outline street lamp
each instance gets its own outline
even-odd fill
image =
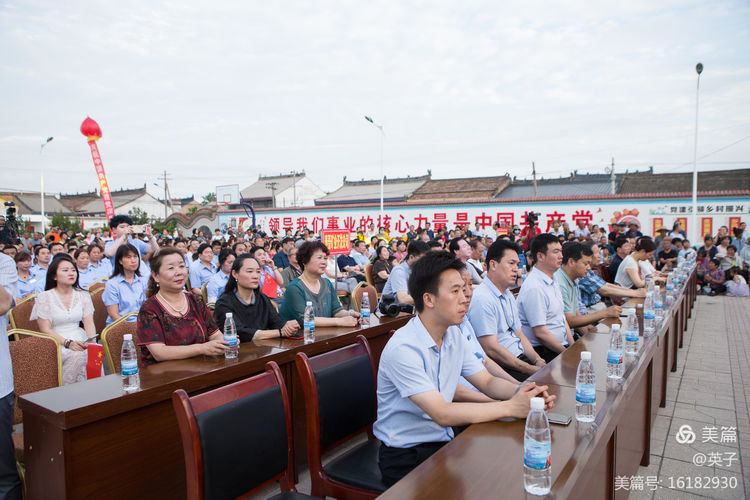
[[[699,94],[700,76],[703,70],[703,65],[699,62],[696,66],[697,77],[696,98],[695,126],[694,143],[693,174],[692,199],[692,210],[693,214],[692,219],[692,223],[695,233],[697,236],[696,241],[702,240],[704,235],[701,234],[702,229],[698,228],[697,221],[697,185],[698,181],[697,164],[697,151],[698,129]]]
[[[383,153],[384,133],[383,126],[375,123],[371,117],[365,116],[364,118],[370,123],[379,129],[381,134],[380,149],[380,225],[384,225],[384,182],[383,159]]]
[[[44,174],[43,161],[42,161],[40,166],[41,170],[40,179],[40,187],[41,195],[40,193],[41,211],[41,232],[43,236],[45,233],[45,210],[44,189],[43,172]],[[53,140],[54,138],[50,136],[41,144],[40,151],[40,157],[45,146]]]

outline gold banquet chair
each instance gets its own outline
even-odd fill
[[[132,334],[133,340],[137,345],[137,322],[128,322],[128,319],[137,316],[138,313],[133,312],[119,318],[109,325],[105,327],[101,335],[101,342],[103,346],[105,357],[112,373],[119,373],[121,369],[121,361],[120,357],[123,341],[124,334]]]

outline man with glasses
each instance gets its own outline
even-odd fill
[[[475,289],[468,313],[468,318],[482,347],[488,356],[496,362],[517,380],[523,381],[545,364],[544,360],[539,356],[521,330],[521,325],[517,303],[510,289],[516,282],[519,263],[518,248],[516,244],[506,239],[498,239],[489,248],[486,255],[487,271],[486,279]]]

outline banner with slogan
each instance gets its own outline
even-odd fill
[[[102,133],[98,123],[88,116],[81,125],[80,130],[83,135],[87,137],[100,187],[100,190],[104,205],[106,217],[108,220],[115,215],[114,208],[111,195],[98,148],[96,142],[102,137]]]
[[[331,255],[335,255],[350,254],[350,232],[347,230],[322,230],[322,241],[328,249]]]

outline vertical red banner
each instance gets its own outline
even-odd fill
[[[95,169],[99,182],[101,195],[103,200],[106,216],[108,220],[115,215],[113,204],[106,176],[100,156],[98,148],[95,140],[90,140],[88,143],[90,147]]]
[[[663,218],[654,218],[652,222],[652,234],[655,236],[660,228],[663,227]]]
[[[713,217],[703,217],[701,220],[701,239],[705,238],[705,236],[713,234],[712,228],[713,222]]]
[[[730,236],[734,237],[733,232],[734,229],[739,227],[741,219],[741,217],[729,217],[729,232]]]

